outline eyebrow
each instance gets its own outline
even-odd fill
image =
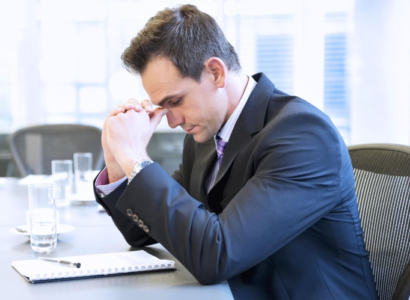
[[[165,103],[175,98],[180,97],[183,95],[181,94],[172,94],[174,95],[169,95],[165,97],[159,102],[158,106],[163,107]]]

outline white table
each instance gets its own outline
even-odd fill
[[[175,260],[177,271],[139,274],[111,277],[36,284],[27,283],[10,265],[13,260],[33,259],[39,256],[31,250],[27,237],[11,233],[10,228],[25,224],[25,212],[28,208],[28,196],[27,187],[17,185],[17,179],[8,179],[0,178],[0,200],[2,207],[0,218],[0,287],[2,299],[56,299],[60,300],[67,299],[147,299],[205,299],[209,300],[228,299],[233,299],[229,286],[226,282],[210,286],[202,286],[195,279],[176,259],[159,244],[142,248],[146,251],[160,258]],[[60,223],[73,225],[76,230],[59,235],[57,247],[53,255],[58,256],[68,256],[93,254],[128,251],[132,249],[126,242],[109,217],[104,213],[97,213],[97,203],[93,202],[86,205],[72,205],[64,209],[60,209]]]

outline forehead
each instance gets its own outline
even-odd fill
[[[178,70],[170,60],[166,58],[155,58],[147,64],[147,67],[141,75],[142,84],[154,104],[158,105],[161,100],[168,96],[182,93],[188,79],[190,78],[183,78]]]

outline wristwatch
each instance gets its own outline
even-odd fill
[[[134,167],[131,173],[129,178],[128,179],[128,185],[134,177],[144,168],[149,165],[153,163],[153,161],[152,160],[144,159],[140,159],[134,166]]]

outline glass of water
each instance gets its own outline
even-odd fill
[[[55,184],[51,183],[46,183],[42,184],[29,184],[29,197],[30,219],[30,237],[31,247],[33,251],[42,253],[46,252],[47,253],[53,251],[57,244],[57,229],[55,197]]]
[[[56,207],[62,207],[70,205],[70,200],[72,189],[72,171],[73,169],[71,160],[52,160],[52,178],[56,186]]]
[[[92,166],[92,153],[74,153],[74,167],[75,187],[76,193],[83,193],[87,191],[91,188],[92,190],[92,185],[91,183],[93,179]]]

